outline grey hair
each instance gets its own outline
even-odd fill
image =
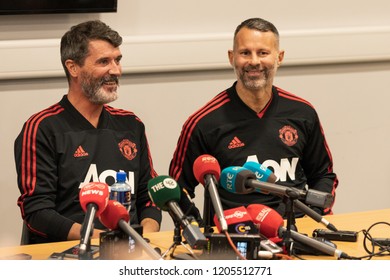
[[[88,55],[88,48],[90,40],[103,40],[108,42],[115,47],[119,47],[122,43],[122,37],[118,33],[112,29],[106,24],[99,20],[94,20],[92,21],[87,21],[71,27],[71,29],[65,33],[61,39],[60,49],[61,57],[61,62],[66,74],[69,81],[70,75],[68,70],[65,65],[66,60],[71,59],[77,64],[82,66],[84,64],[85,60]]]

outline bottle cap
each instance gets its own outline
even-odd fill
[[[117,171],[116,177],[116,181],[119,182],[125,182],[126,180],[126,173],[123,171],[119,171],[118,173]]]

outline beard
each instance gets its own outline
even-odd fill
[[[115,101],[118,97],[117,89],[119,86],[119,81],[117,76],[106,75],[102,78],[95,78],[91,75],[87,73],[82,73],[81,86],[84,94],[88,99],[91,103],[95,104],[100,105],[106,104]],[[113,85],[107,90],[104,87],[105,83],[110,83]]]
[[[266,88],[268,86],[272,85],[274,74],[275,76],[276,68],[274,64],[272,67],[266,68],[261,69],[260,66],[248,66],[240,70],[240,69],[235,68],[236,73],[238,78],[247,89],[252,90],[257,90]],[[259,76],[252,77],[247,75],[247,71],[258,71],[262,74]]]

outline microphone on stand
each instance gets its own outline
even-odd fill
[[[256,162],[249,161],[244,163],[243,167],[255,173],[257,180],[264,182],[275,183],[277,179],[277,178],[273,172],[269,169],[262,165]]]
[[[253,223],[252,218],[248,213],[244,206],[240,206],[235,208],[224,210],[224,216],[226,220],[228,228],[228,233],[243,234],[256,234],[259,232]],[[220,224],[217,216],[215,214],[214,218],[214,222],[219,232],[224,232]]]
[[[145,240],[138,232],[129,225],[130,216],[127,210],[120,202],[113,200],[109,200],[106,209],[102,213],[99,218],[103,225],[111,230],[115,230],[119,228],[129,236],[133,238],[137,245],[138,243],[153,260],[158,260],[163,259]]]
[[[180,224],[183,229],[182,233],[189,245],[193,248],[199,248],[207,244],[207,239],[200,230],[199,227],[190,222],[184,214],[178,203],[180,201],[181,191],[179,186],[177,182],[172,178],[168,176],[158,176],[148,181],[148,189],[149,195],[154,204],[161,209],[165,211],[169,212],[174,221]]]
[[[257,223],[259,227],[260,233],[264,234],[268,238],[276,237],[283,238],[285,233],[288,232],[286,228],[282,226],[281,222],[283,219],[275,210],[268,207],[264,205],[258,204],[252,204],[247,207],[248,212],[252,217],[255,224]],[[291,229],[289,232],[292,239],[296,241],[306,245],[319,251],[327,255],[334,256],[340,259],[353,259],[342,251],[327,244],[319,241],[297,232]]]
[[[251,216],[243,205],[235,208],[224,210],[224,215],[228,225],[228,231],[234,246],[230,245],[231,249],[239,251],[243,255],[250,259],[274,259],[284,257],[286,256],[280,253],[284,250],[277,245],[270,239],[260,233]],[[210,244],[207,250],[212,251],[211,255],[216,252],[223,252],[227,253],[229,251],[226,247],[226,245],[219,234],[214,234],[209,236]],[[219,232],[222,232],[217,218],[215,215],[214,220],[215,224]],[[220,253],[218,257],[222,257]]]
[[[242,167],[246,168],[255,173],[258,181],[274,183],[277,179],[273,172],[264,166],[256,162],[246,162]],[[298,199],[294,199],[294,207],[297,208],[317,222],[321,223],[329,229],[333,231],[337,231],[337,228],[323,217]]]
[[[247,168],[234,166],[235,167],[228,167],[222,170],[220,183],[221,182],[222,187],[231,192],[245,194],[251,193],[257,191],[266,194],[272,193],[272,194],[296,198],[305,200],[305,203],[314,206],[325,208],[330,207],[333,202],[333,197],[331,194],[315,190],[301,190],[294,188],[282,186],[272,183],[259,181],[254,173]],[[252,177],[247,173],[253,173]]]
[[[327,220],[321,215],[316,212],[305,204],[299,200],[294,200],[294,207],[299,209],[304,213],[310,217],[317,222],[321,223],[321,224],[325,225],[325,227],[332,231],[338,231],[338,229],[331,223]]]
[[[81,235],[79,249],[79,257],[87,256],[90,245],[90,238],[92,234],[94,225],[94,218],[99,217],[106,207],[108,202],[109,196],[109,192],[108,185],[104,183],[96,182],[92,182],[83,186],[80,191],[79,194],[80,205],[86,214],[81,229]]]
[[[273,242],[278,243],[282,240],[278,235],[278,228],[284,226],[284,221],[281,215],[276,211],[271,208],[261,204],[249,204],[246,209],[253,222],[258,228],[261,234],[267,238],[272,240]]]
[[[210,155],[205,154],[198,157],[195,161],[193,165],[193,172],[195,177],[199,183],[203,185],[210,196],[211,201],[213,205],[214,210],[217,217],[222,231],[227,231],[228,227],[223,213],[223,209],[218,192],[217,187],[217,183],[219,179],[221,170],[217,159]]]

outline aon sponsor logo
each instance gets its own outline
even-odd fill
[[[274,171],[273,172],[277,178],[277,182],[278,181],[284,182],[287,181],[287,175],[291,180],[295,180],[296,169],[299,159],[300,158],[292,158],[290,162],[290,160],[286,158],[282,158],[279,164],[277,161],[273,160],[267,160],[260,164],[267,168],[269,168]],[[259,163],[259,162],[256,155],[252,155],[247,158],[247,161],[253,161]]]
[[[116,178],[116,174],[117,172],[118,171],[109,169],[110,170],[105,170],[99,174],[98,173],[96,164],[91,164],[85,177],[83,181],[83,182],[80,183],[79,188],[81,188],[86,184],[90,183],[91,182],[101,182],[106,183],[108,178],[113,177],[109,180],[115,182]],[[129,171],[127,177],[127,182],[131,187],[131,193],[134,194],[134,187],[135,183],[134,178],[134,172]]]

